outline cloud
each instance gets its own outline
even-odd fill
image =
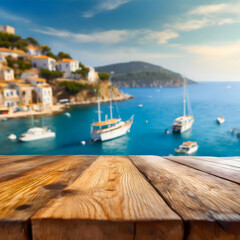
[[[141,41],[142,43],[146,43],[146,41],[153,40],[160,44],[166,44],[171,39],[176,38],[180,35],[179,34],[171,30],[166,30],[164,31],[159,31],[161,32],[153,31],[148,31],[147,30],[146,35]]]
[[[101,1],[95,8],[82,14],[82,17],[89,18],[94,17],[95,15],[105,11],[108,11],[116,9],[122,5],[127,3],[133,0],[102,0]]]
[[[210,20],[206,19],[202,19],[198,20],[196,19],[193,19],[182,22],[178,22],[174,24],[170,25],[167,25],[168,28],[172,28],[179,31],[189,31],[193,30],[200,29],[209,25],[210,24]]]
[[[239,69],[240,63],[240,41],[230,42],[226,44],[216,45],[174,45],[179,49],[186,50],[185,55],[189,55],[192,59],[191,64],[191,68],[195,67],[195,78],[210,80],[231,81],[240,81],[240,67]]]
[[[180,48],[182,48],[188,51],[189,52],[200,56],[204,58],[203,59],[211,61],[214,59],[216,60],[217,59],[227,60],[227,58],[235,59],[236,61],[236,57],[240,62],[240,41],[235,41],[237,42],[233,42],[226,44],[217,46],[207,45],[196,45],[180,46]]]
[[[222,4],[210,5],[206,5],[200,6],[193,10],[187,13],[190,15],[201,15],[218,14],[240,14],[240,4],[238,3],[230,3],[226,4]]]
[[[14,14],[7,11],[2,8],[0,8],[0,18],[8,19],[9,20],[14,21],[18,21],[26,23],[30,23],[30,20],[27,19]]]
[[[160,44],[167,43],[171,39],[179,37],[176,32],[169,30],[163,31],[161,32],[144,29],[138,30],[128,30],[124,29],[120,30],[111,30],[99,32],[95,32],[87,34],[80,33],[76,33],[65,30],[61,30],[49,27],[44,27],[42,28],[38,28],[32,29],[33,31],[52,36],[71,39],[76,42],[83,43],[91,43],[112,44],[116,44],[121,42],[125,42],[129,41],[142,44],[156,42]]]
[[[72,39],[77,42],[82,43],[96,43],[113,44],[125,41],[129,33],[128,30],[113,30],[98,32],[91,33],[89,34],[75,33],[65,30],[60,30],[49,27],[45,27],[43,28],[32,29],[33,31],[41,33],[47,35],[55,36],[59,37]]]

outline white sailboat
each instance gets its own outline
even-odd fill
[[[49,129],[48,128],[43,126],[41,127],[35,127],[34,124],[34,120],[33,115],[31,116],[32,122],[32,128],[28,129],[28,131],[20,136],[19,140],[25,142],[37,140],[49,138],[54,138],[55,136],[55,132],[53,132]]]
[[[123,122],[119,115],[118,118],[113,118],[113,113],[112,108],[113,110],[112,101],[112,92],[111,90],[110,103],[110,120],[106,114],[105,122],[101,120],[101,109],[100,100],[98,97],[98,122],[92,123],[91,126],[91,139],[94,141],[105,141],[117,138],[126,134],[131,131],[130,130],[133,122],[133,116],[128,120]],[[111,82],[111,77],[110,79],[110,84]]]
[[[194,118],[192,114],[191,108],[190,106],[188,93],[186,87],[186,80],[183,76],[184,81],[184,85],[183,90],[184,88],[183,99],[183,116],[176,118],[173,124],[172,129],[173,133],[181,133],[191,129],[192,126],[194,122]]]

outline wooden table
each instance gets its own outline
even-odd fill
[[[240,158],[188,157],[127,156],[60,156],[0,156],[0,240],[62,240],[69,239],[74,240],[89,239],[138,240],[159,239],[168,240],[189,239],[193,240],[204,239],[235,240],[240,238]]]

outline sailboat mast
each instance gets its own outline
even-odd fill
[[[183,96],[184,94],[183,99],[183,116],[186,116],[186,80],[184,76],[183,78],[184,83],[183,90]]]
[[[114,73],[115,72],[111,72],[110,75],[110,80],[109,78],[110,86],[110,119],[113,119],[113,115],[112,108],[113,110],[112,101],[112,81],[111,80]]]
[[[101,114],[100,101],[99,96],[98,98],[98,122],[101,122]]]

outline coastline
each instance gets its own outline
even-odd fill
[[[48,116],[52,116],[56,115],[69,111],[70,108],[71,110],[71,107],[76,106],[86,105],[97,104],[97,102],[96,100],[93,100],[89,101],[78,101],[70,102],[68,105],[60,104],[53,105],[51,109],[48,109],[40,112],[34,111],[18,112],[14,113],[2,114],[0,116],[0,121],[2,121],[5,119],[10,120],[17,119],[21,119],[28,118],[32,116],[37,117]],[[124,95],[120,97],[116,97],[113,101],[126,101],[133,98],[134,97],[128,94],[124,94]],[[104,99],[100,102],[106,103],[110,101],[110,99]]]

